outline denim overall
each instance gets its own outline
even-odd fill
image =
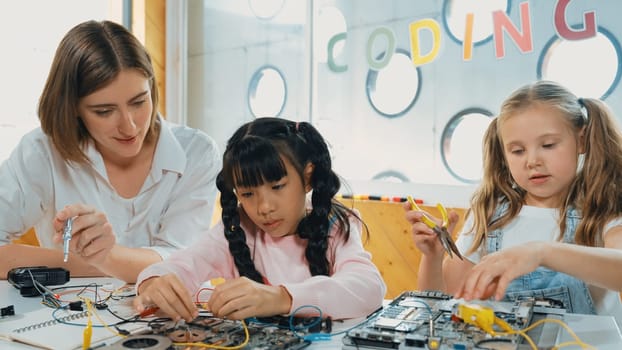
[[[595,314],[594,304],[589,289],[583,281],[569,275],[542,267],[539,267],[534,271],[514,279],[508,286],[506,291],[505,300],[515,300],[530,297],[538,299],[552,299],[561,302],[568,313]],[[575,231],[581,217],[575,209],[570,208],[567,213],[565,233],[562,242],[574,244]],[[503,227],[490,232],[487,236],[487,252],[491,253],[499,250],[502,244],[503,234]],[[498,207],[493,218],[493,222],[499,218],[507,209],[507,202]]]

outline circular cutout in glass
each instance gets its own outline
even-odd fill
[[[314,52],[316,61],[324,63],[327,62],[328,48],[328,44],[331,38],[340,33],[345,33],[347,30],[346,21],[344,16],[340,10],[332,6],[325,6],[318,10],[316,22],[314,26],[314,32],[313,36],[314,40]],[[346,41],[342,40],[337,41],[332,49],[332,54],[333,58],[337,58],[343,53]]]
[[[492,12],[502,10],[500,11],[509,12],[509,0],[445,0],[443,6],[443,21],[446,28],[452,39],[460,43],[464,42],[466,27],[466,19],[468,13],[472,13],[473,17],[472,40],[474,44],[481,43],[492,37],[493,31],[493,21]]]
[[[276,16],[281,10],[284,4],[284,0],[249,0],[249,6],[254,15],[258,18],[263,19],[270,19]]]
[[[599,27],[597,34],[593,37],[581,40],[565,40],[556,36],[551,39],[542,51],[538,64],[538,79],[554,80],[565,86],[578,96],[604,99],[612,92],[620,80],[621,73],[618,61],[622,60],[620,45],[614,35]]]
[[[367,76],[366,91],[368,99],[373,108],[381,115],[391,118],[401,116],[413,106],[418,96],[421,85],[420,72],[419,68],[414,65],[408,53],[398,48],[391,58],[387,66],[378,71],[370,69]],[[378,60],[382,59],[387,52],[378,55]]]
[[[462,111],[452,117],[445,127],[442,134],[441,141],[441,157],[446,168],[452,176],[462,182],[471,184],[479,182],[481,179],[483,166],[482,159],[482,138],[492,119],[492,113],[486,110],[478,108],[471,108]]]
[[[408,178],[403,174],[400,172],[393,170],[387,170],[379,173],[375,175],[372,179],[384,182],[399,183],[405,183],[410,182]]]
[[[282,111],[285,105],[287,92],[285,79],[281,73],[277,68],[270,66],[264,66],[255,72],[251,79],[248,91],[248,103],[252,114],[256,117],[274,117],[279,115]]]

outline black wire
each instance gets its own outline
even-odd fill
[[[78,288],[87,288],[93,285],[101,286],[103,285],[98,285],[94,283],[90,284],[84,285],[65,285],[52,288],[49,289],[56,291],[57,290],[67,289]]]
[[[99,285],[95,283],[91,283],[86,285],[75,295],[78,297],[79,297],[90,287],[94,287],[95,289],[95,304],[99,303],[98,298],[98,287]]]

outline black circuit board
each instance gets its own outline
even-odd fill
[[[359,349],[518,349],[523,339],[517,334],[494,337],[473,325],[463,322],[455,316],[456,305],[459,301],[454,299],[449,295],[432,291],[406,291],[393,300],[378,314],[372,317],[366,322],[348,331],[344,337],[342,350]],[[505,321],[514,329],[523,329],[530,324],[534,307],[534,301],[528,299],[514,302],[482,302],[485,306],[494,310],[495,316]]]

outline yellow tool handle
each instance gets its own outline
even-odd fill
[[[438,225],[431,219],[430,219],[425,211],[421,210],[414,200],[411,196],[407,196],[407,199],[410,204],[412,209],[423,212],[422,220],[426,225],[432,229],[433,229]]]
[[[448,222],[448,215],[447,211],[443,205],[439,203],[436,206],[440,213],[442,217],[442,222],[443,226],[447,226]]]

